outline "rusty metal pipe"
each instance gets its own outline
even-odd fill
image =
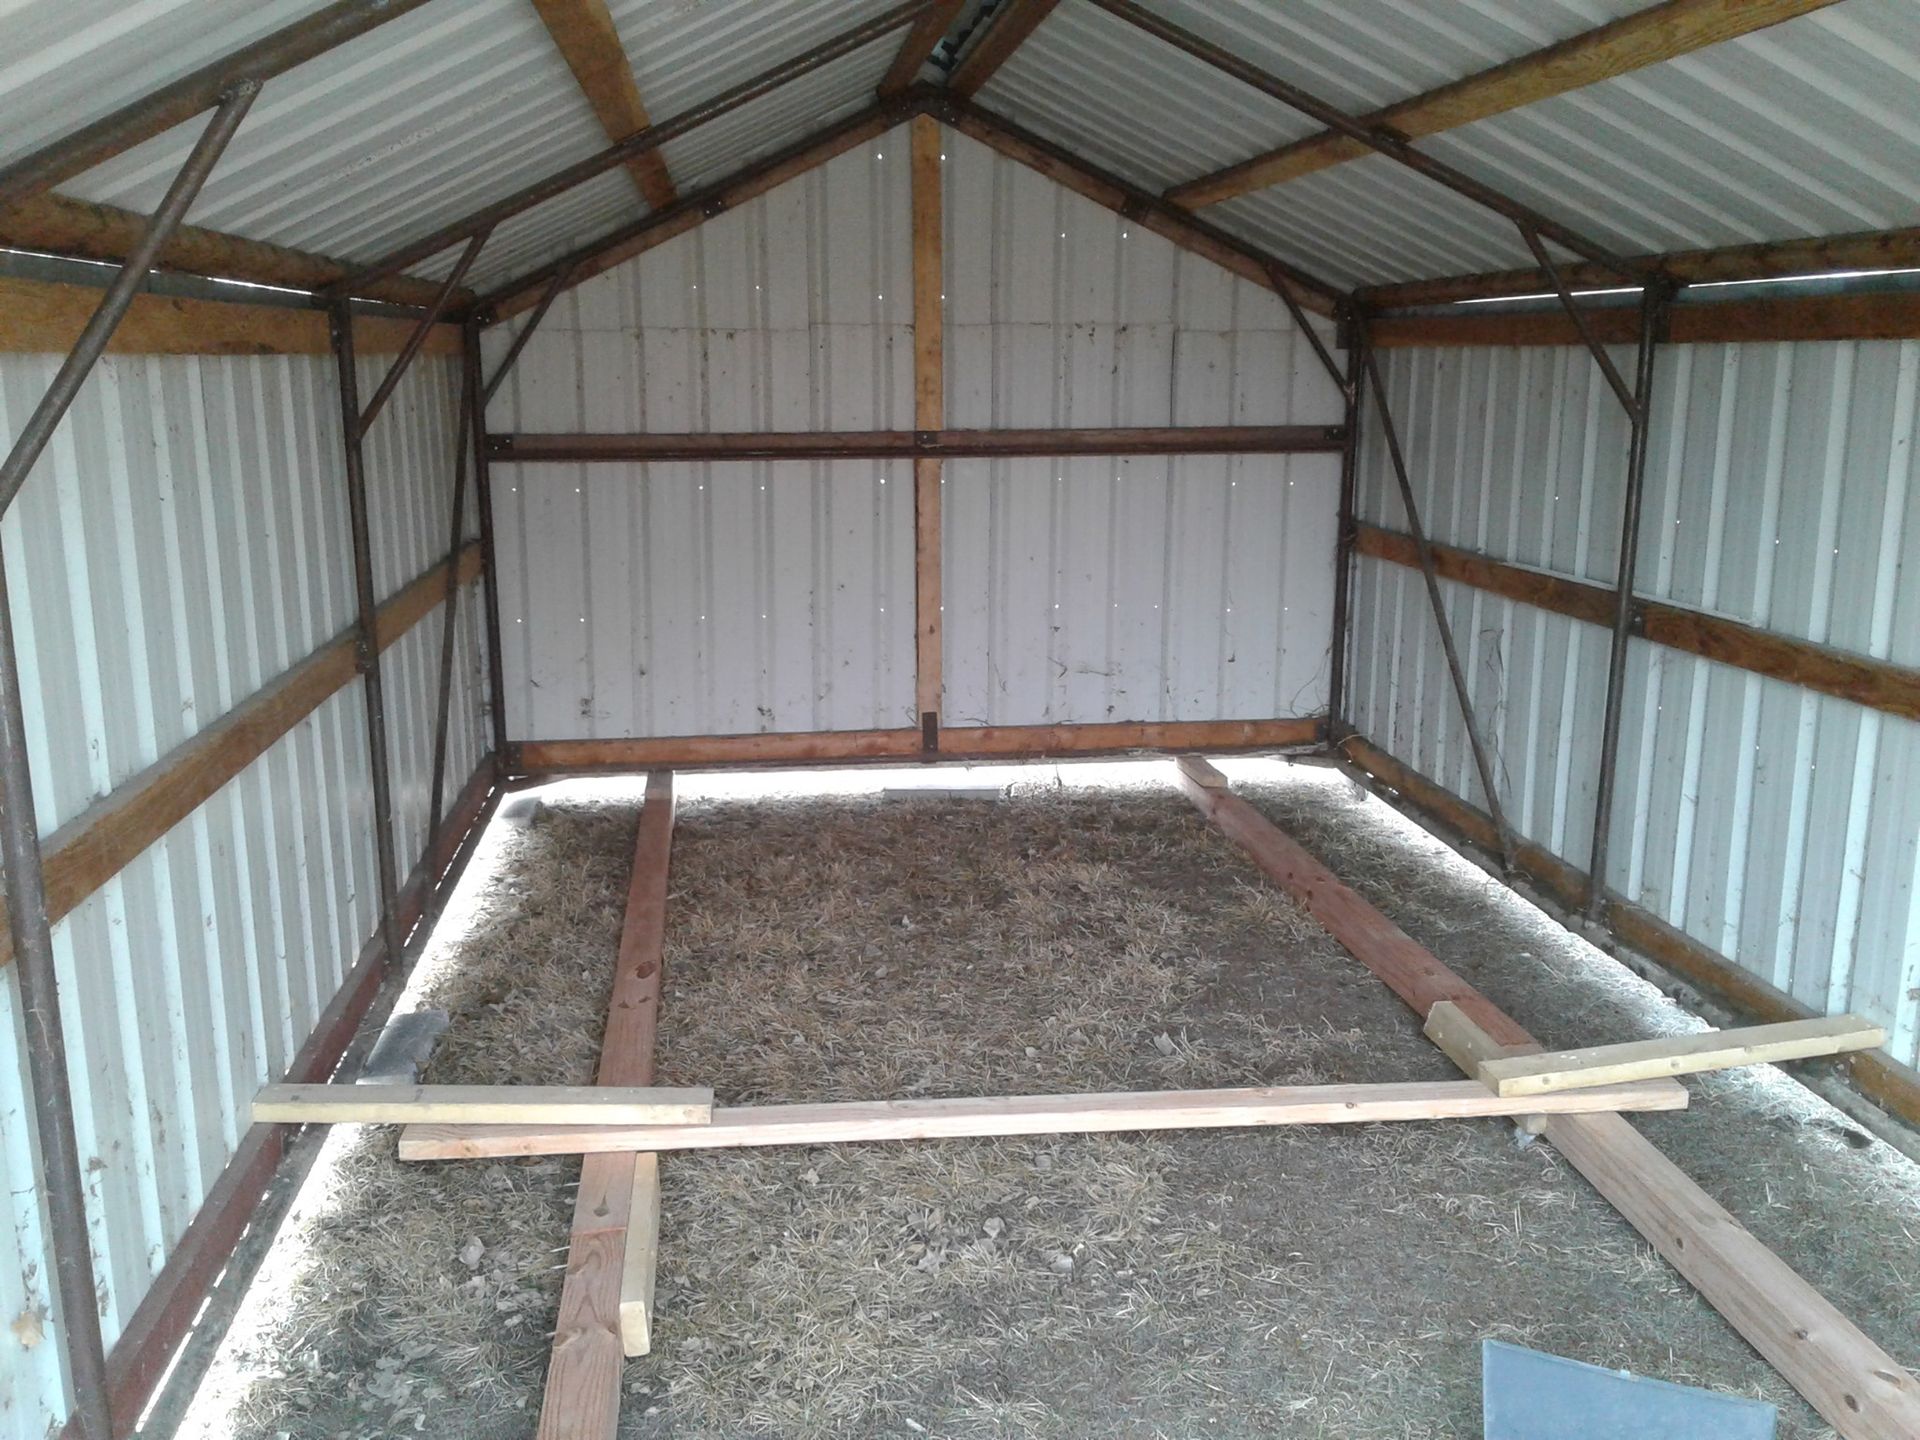
[[[420,317],[359,417],[359,435],[365,435],[415,359],[468,270],[477,258],[492,231],[484,230],[472,237],[438,292],[432,304]]]

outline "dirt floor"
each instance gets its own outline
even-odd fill
[[[622,1436],[1240,1436],[1418,1440],[1479,1434],[1479,1341],[1487,1336],[1779,1403],[1782,1438],[1827,1434],[1809,1408],[1545,1144],[1519,1145],[1511,1125],[1492,1121],[1148,1136],[933,1142],[667,1155],[654,1355],[627,1364]],[[1307,919],[1171,789],[1063,791],[1038,778],[992,797],[683,802],[675,831],[659,1082],[711,1084],[725,1103],[1454,1077],[1403,1005]],[[398,1164],[391,1128],[340,1128],[214,1372],[226,1408],[209,1432],[264,1437],[531,1435],[563,1263],[577,1161]],[[634,836],[634,804],[564,799],[503,840],[485,914],[419,988],[453,1023],[423,1078],[437,1083],[590,1081]],[[1912,1164],[1773,1071],[1692,1081],[1693,1109],[1636,1123],[1907,1366],[1920,1365],[1920,1184]],[[1324,768],[1298,767],[1243,792],[1549,1045],[1699,1028],[1677,1008]]]

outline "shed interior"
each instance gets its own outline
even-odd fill
[[[1920,9],[1909,0],[904,0],[17,0],[0,36],[0,860],[4,865],[0,1438],[165,1432],[225,1383],[229,1434],[1458,1434],[1478,1423],[1477,1342],[1498,1337],[1778,1403],[1782,1435],[1920,1435],[1913,1125],[1920,1124],[1920,294]],[[367,1053],[436,1008],[450,1023],[386,1125],[365,1127]]]

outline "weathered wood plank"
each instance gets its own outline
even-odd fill
[[[712,1090],[706,1087],[474,1085],[274,1084],[261,1087],[252,1105],[254,1123],[323,1124],[350,1123],[397,1124],[422,1123],[579,1125],[584,1124],[709,1124],[713,1107]]]
[[[1006,0],[989,22],[985,30],[963,57],[949,78],[949,88],[962,97],[974,96],[1056,7],[1060,0]]]
[[[1490,1056],[1480,1064],[1476,1077],[1504,1096],[1542,1095],[1578,1088],[1824,1056],[1877,1047],[1885,1042],[1886,1030],[1853,1014],[1517,1056]]]
[[[599,121],[607,139],[617,144],[651,125],[626,51],[605,0],[532,0],[536,11]],[[678,197],[662,153],[656,148],[630,158],[625,166],[644,202],[655,211],[673,205]]]

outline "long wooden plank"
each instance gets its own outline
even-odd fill
[[[1164,454],[1339,453],[1345,441],[1340,425],[1263,425],[942,429],[936,423],[915,431],[784,432],[495,433],[488,436],[489,453],[500,463],[540,463],[787,460]],[[938,362],[916,367],[917,411],[938,418]],[[936,315],[925,330],[937,343],[940,326]]]
[[[118,207],[49,192],[0,210],[0,245],[76,258],[118,262],[132,252],[146,229],[147,217]],[[334,258],[184,224],[161,251],[158,267],[214,278],[285,287],[309,292],[346,278],[352,267]],[[399,274],[355,290],[363,298],[423,307],[431,304],[439,291],[438,283]],[[474,297],[464,288],[452,297],[456,307],[465,307]]]
[[[915,81],[919,73],[965,6],[967,0],[941,0],[920,16],[909,28],[893,61],[877,87],[877,93],[884,98],[891,98],[904,93]]]
[[[1770,1362],[1846,1440],[1907,1440],[1920,1433],[1920,1385],[1799,1275],[1763,1245],[1619,1115],[1560,1116],[1550,1120],[1545,1133],[1575,1168]],[[1232,793],[1214,768],[1191,758],[1181,762],[1182,785],[1192,802],[1243,845],[1261,869],[1304,904],[1339,942],[1425,1018],[1437,1000],[1451,1000],[1499,1045],[1534,1045],[1533,1037],[1317,862],[1248,803]],[[1547,1097],[1527,1097],[1526,1104],[1542,1104]]]
[[[1877,1048],[1886,1041],[1886,1030],[1853,1014],[1525,1055],[1490,1057],[1482,1062],[1475,1077],[1505,1096],[1539,1095],[1592,1086],[1833,1055],[1849,1051]]]
[[[1648,641],[1907,718],[1920,720],[1920,670],[1780,634],[1715,615],[1636,597],[1632,617],[1633,633]],[[1449,546],[1432,545],[1435,569],[1443,578],[1596,625],[1611,626],[1615,600],[1614,590],[1536,571]],[[1367,525],[1356,526],[1356,552],[1417,569],[1418,557],[1413,537]]]
[[[1683,301],[1670,308],[1667,338],[1674,343],[1719,343],[1798,340],[1903,339],[1920,336],[1920,292],[1888,291],[1752,299]],[[1576,327],[1563,310],[1493,311],[1472,308],[1449,312],[1380,317],[1369,322],[1369,337],[1379,348],[1574,345],[1582,343]],[[1633,307],[1591,307],[1585,312],[1602,343],[1627,344],[1634,340],[1637,322]]]
[[[320,355],[332,353],[327,317],[322,311],[147,293],[137,295],[107,345],[111,354]],[[101,301],[102,292],[88,286],[0,277],[0,353],[63,353],[71,349]],[[409,320],[362,315],[355,321],[356,347],[367,353],[398,352],[415,326]],[[456,325],[436,324],[422,348],[426,354],[458,354],[461,333]]]
[[[612,1440],[617,1428],[625,1338],[622,1315],[630,1232],[658,1207],[657,1171],[651,1193],[636,1189],[636,1169],[630,1152],[589,1155],[583,1163],[553,1346],[537,1430],[538,1440]],[[664,956],[664,928],[675,802],[672,773],[658,770],[649,776],[636,839],[634,859],[596,1082],[604,1087],[651,1084]]]
[[[658,1154],[645,1151],[634,1156],[618,1313],[618,1322],[624,1354],[630,1358],[650,1353],[656,1282],[660,1209]]]
[[[924,434],[944,430],[943,139],[939,123],[923,113],[910,122],[915,408],[915,428]],[[926,749],[935,747],[943,705],[942,608],[942,464],[938,458],[920,457],[914,461],[914,538],[916,665],[916,708]]]
[[[949,78],[949,88],[962,97],[974,96],[1056,7],[1060,0],[1005,0],[989,21],[984,31],[964,56]]]
[[[1498,1044],[1467,1016],[1454,1001],[1438,1001],[1430,1008],[1424,1020],[1423,1033],[1470,1078],[1480,1079],[1481,1066],[1489,1061],[1517,1054],[1539,1053],[1539,1045],[1515,1046]]]
[[[401,1134],[400,1158],[410,1160],[657,1150],[707,1149],[925,1139],[1424,1121],[1528,1114],[1681,1109],[1688,1103],[1684,1086],[1647,1083],[1512,1100],[1473,1080],[1089,1094],[905,1100],[716,1108],[709,1126],[411,1125]]]
[[[537,13],[599,121],[607,139],[616,144],[649,127],[651,120],[641,98],[631,64],[606,0],[532,0]],[[625,165],[643,201],[657,211],[675,203],[678,197],[662,153],[656,148],[630,158]]]
[[[1447,131],[1535,102],[1678,57],[1831,5],[1837,0],[1667,0],[1639,12],[1369,114],[1365,121],[1412,139]],[[1170,189],[1166,197],[1176,205],[1206,206],[1372,154],[1365,144],[1325,130]]]
[[[43,840],[48,918],[64,917],[242,771],[355,676],[355,632],[340,635],[165,756],[59,827]],[[376,621],[377,641],[383,652],[443,601],[446,581],[444,564],[426,573],[381,605]],[[469,543],[458,558],[458,584],[468,584],[479,572],[479,546]],[[13,958],[4,904],[0,904],[0,966]]]
[[[724,765],[879,761],[920,758],[923,738],[919,729],[806,732],[624,739],[557,739],[524,741],[512,747],[509,762],[514,773],[522,775]],[[1029,726],[953,727],[942,731],[940,759],[961,759],[1093,755],[1142,750],[1240,750],[1310,745],[1323,738],[1323,720],[1316,716],[1257,721],[1105,722]]]
[[[355,1123],[392,1124],[429,1123],[576,1125],[585,1124],[709,1124],[714,1103],[711,1089],[706,1087],[472,1085],[275,1084],[262,1087],[252,1105],[252,1119],[257,1123],[320,1124]]]

